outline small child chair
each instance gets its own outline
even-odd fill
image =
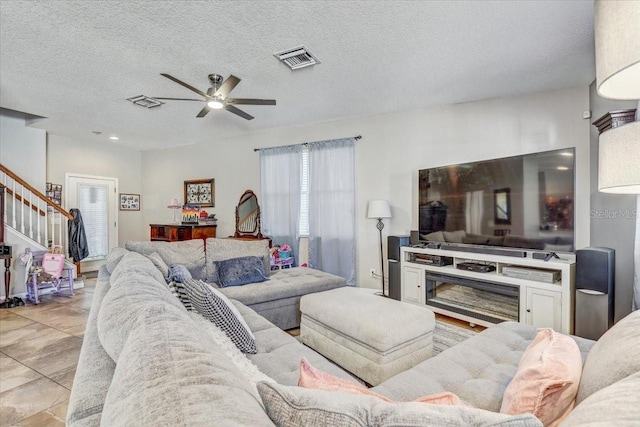
[[[25,263],[27,275],[27,299],[35,304],[39,303],[39,295],[46,293],[53,293],[54,295],[70,297],[74,295],[73,283],[73,271],[74,267],[65,266],[65,257],[61,252],[61,247],[53,247],[51,252],[45,251],[31,251],[29,248],[25,249],[25,255],[27,259]]]

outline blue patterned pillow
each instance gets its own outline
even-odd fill
[[[169,280],[174,280],[174,281],[183,283],[187,279],[191,279],[192,276],[188,269],[183,265],[179,264],[172,264],[169,268]]]
[[[238,286],[251,283],[262,282],[269,279],[264,269],[263,257],[255,256],[247,256],[215,262],[218,276],[218,286],[223,287]]]

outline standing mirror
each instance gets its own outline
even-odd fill
[[[236,207],[236,228],[234,237],[253,237],[257,239],[262,239],[263,237],[260,226],[260,208],[257,199],[257,197],[253,191],[248,190],[243,193],[237,206]]]

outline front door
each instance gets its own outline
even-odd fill
[[[67,173],[66,178],[67,194],[65,206],[67,210],[78,208],[82,217],[90,255],[82,261],[81,271],[95,271],[103,264],[110,250],[118,245],[117,210],[117,190],[118,182],[117,178],[72,174]]]

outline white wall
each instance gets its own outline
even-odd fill
[[[39,129],[27,127],[25,122],[26,114],[0,108],[0,163],[27,181],[30,185],[44,193],[46,178],[46,131]],[[26,290],[24,269],[15,259],[22,253],[28,245],[20,235],[8,230],[5,234],[5,242],[12,247],[13,257],[10,270],[11,274],[10,294],[23,294]],[[0,295],[4,296],[4,261],[0,265]]]
[[[101,140],[100,142],[85,140],[81,141],[56,135],[49,134],[47,146],[47,181],[56,183],[63,184],[63,207],[67,210],[76,206],[64,206],[65,200],[65,174],[68,173],[117,178],[119,184],[118,193],[125,193],[142,194],[142,181],[141,152],[121,147],[115,142]],[[118,240],[121,247],[127,240],[149,240],[148,228],[142,227],[142,210],[140,211],[118,211]],[[141,209],[146,209],[145,195],[141,195]]]
[[[267,147],[361,135],[363,139],[356,143],[356,175],[357,179],[356,224],[358,282],[362,287],[380,288],[379,282],[367,276],[369,269],[374,268],[379,272],[378,237],[375,221],[366,218],[367,201],[374,199],[388,199],[392,207],[393,219],[385,220],[384,239],[389,234],[407,234],[418,226],[417,171],[422,168],[571,147],[576,147],[576,247],[589,246],[590,149],[589,144],[589,120],[582,119],[582,112],[589,109],[589,87],[577,88],[383,115],[312,124],[292,128],[274,129],[246,136],[206,142],[190,146],[142,153],[142,182],[144,205],[142,226],[157,222],[172,222],[172,213],[166,206],[171,198],[182,198],[184,179],[216,178],[216,207],[209,210],[218,216],[218,236],[223,237],[232,233],[234,228],[234,208],[245,189],[253,189],[259,195],[259,155],[253,151],[253,147]]]
[[[25,122],[25,114],[10,110],[0,109],[0,163],[17,174],[38,190],[44,193],[46,180],[46,131],[41,129],[26,127]]]

